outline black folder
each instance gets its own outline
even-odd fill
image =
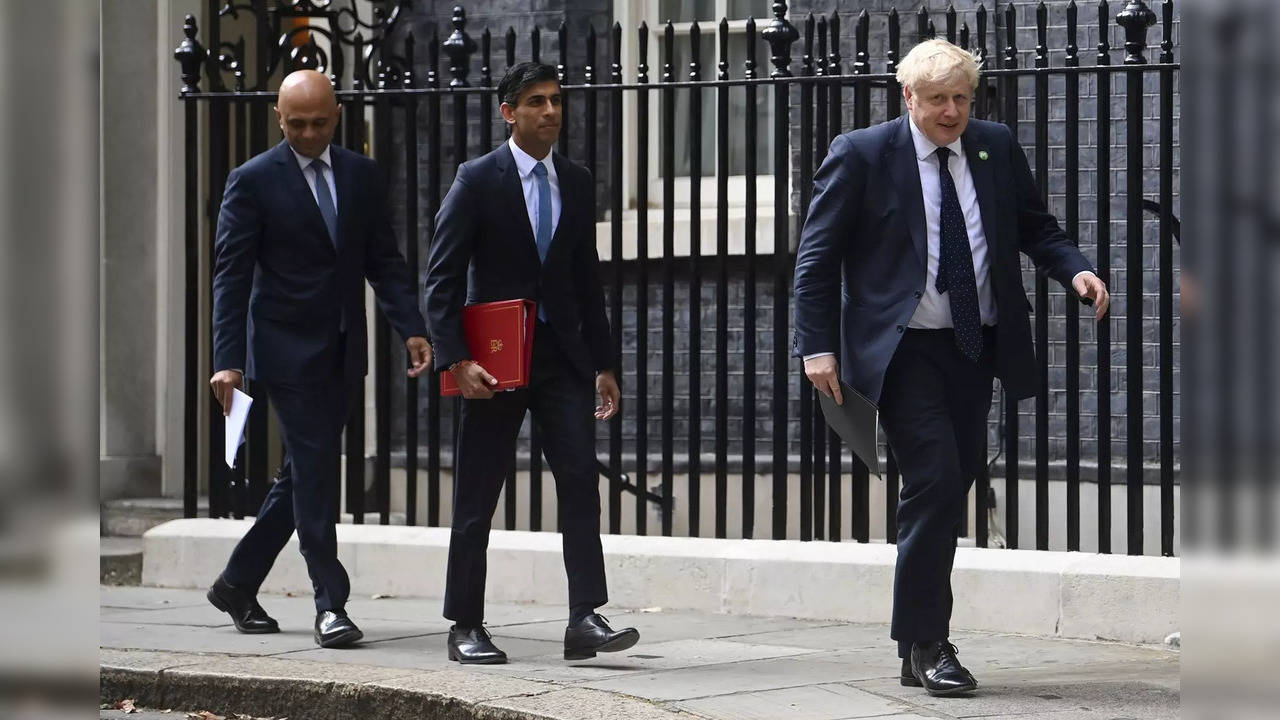
[[[841,382],[843,405],[837,405],[835,399],[819,392],[819,401],[827,423],[873,474],[880,475],[877,446],[877,433],[878,409],[876,404],[843,382]]]

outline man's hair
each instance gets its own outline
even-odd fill
[[[947,84],[961,79],[967,82],[971,89],[976,89],[979,81],[979,67],[977,61],[970,52],[942,39],[931,39],[916,45],[900,63],[896,77],[899,84],[915,91],[924,83]]]
[[[557,69],[553,66],[535,62],[524,62],[511,67],[506,73],[500,82],[497,89],[500,102],[508,104],[514,107],[518,101],[520,94],[532,86],[545,81],[558,81]]]

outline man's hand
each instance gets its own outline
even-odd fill
[[[835,355],[825,355],[805,360],[804,365],[806,374],[818,391],[829,397],[833,397],[838,405],[842,405],[843,400]]]
[[[1073,288],[1080,297],[1091,301],[1095,311],[1096,320],[1101,321],[1109,309],[1109,294],[1105,283],[1091,271],[1085,271],[1078,274],[1073,280]]]
[[[595,418],[602,421],[610,419],[616,415],[620,407],[620,390],[613,371],[607,370],[598,373],[596,379],[596,389],[602,402],[595,410]]]
[[[410,365],[407,371],[408,376],[415,378],[420,376],[430,368],[433,358],[433,351],[431,346],[425,338],[420,336],[416,336],[406,339],[406,347],[408,352]]]
[[[232,405],[233,389],[242,388],[243,376],[238,370],[219,370],[211,377],[210,384],[215,397],[222,407],[224,416],[228,416]]]
[[[473,361],[464,361],[450,370],[461,391],[463,397],[469,399],[491,399],[495,394],[492,388],[498,381],[481,366]]]

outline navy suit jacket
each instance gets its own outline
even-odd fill
[[[561,215],[544,264],[540,261],[517,166],[507,143],[490,152],[461,165],[436,218],[436,236],[430,251],[425,285],[426,311],[434,342],[436,370],[442,370],[470,356],[462,328],[462,308],[469,304],[521,298],[534,299],[545,312],[550,332],[576,372],[586,377],[616,367],[596,250],[594,187],[590,172],[553,152],[553,161],[560,184]]]
[[[887,367],[920,300],[927,280],[927,238],[918,164],[907,116],[836,137],[814,179],[814,193],[796,255],[794,356],[836,352],[842,380],[871,399],[879,400]],[[1028,255],[1040,269],[1069,289],[1074,274],[1092,268],[1047,210],[1033,180],[1024,151],[1005,125],[971,118],[962,139],[980,206],[997,309],[996,373],[1011,396],[1020,399],[1035,394],[1035,369],[1029,317],[1031,308],[1022,285],[1019,251]]]
[[[344,380],[354,380],[367,373],[366,326],[364,307],[364,278],[369,281],[388,320],[402,337],[426,336],[426,327],[418,308],[414,279],[397,247],[386,205],[387,192],[374,160],[336,146],[330,146],[339,228],[336,247],[329,235],[315,199],[289,146],[284,142],[253,158],[229,174],[218,219],[213,293],[214,369],[243,369],[249,379],[294,383],[336,380],[340,361]],[[341,342],[340,323],[345,315],[345,342]]]

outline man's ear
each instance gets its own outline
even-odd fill
[[[505,122],[510,125],[514,125],[515,121],[514,114],[514,109],[510,104],[503,102],[500,106],[501,113]]]

